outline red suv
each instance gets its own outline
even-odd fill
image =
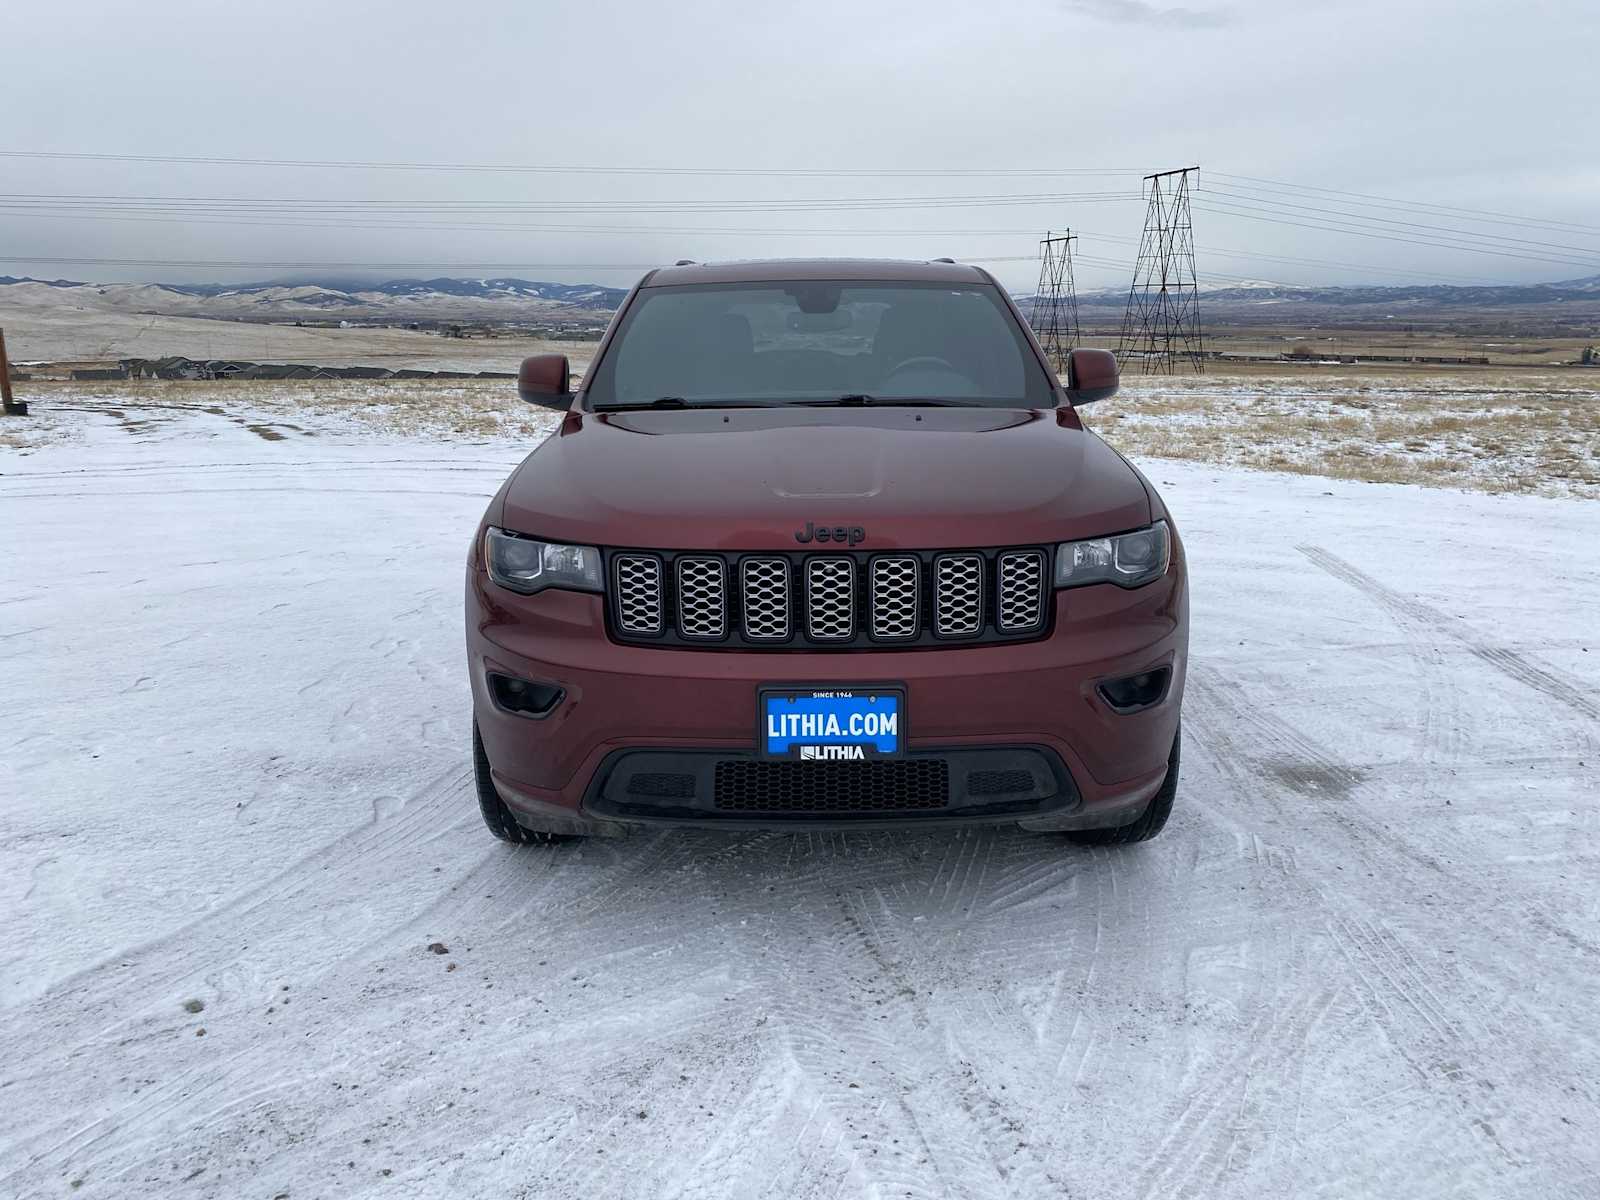
[[[513,843],[622,832],[631,824],[803,828],[1005,823],[1103,844],[1142,841],[1162,829],[1176,793],[1187,642],[1187,589],[1182,544],[1159,496],[1137,469],[1082,425],[1074,407],[1117,390],[1116,360],[1104,350],[1072,351],[1062,386],[1009,296],[983,269],[946,262],[790,261],[678,266],[651,271],[627,296],[576,391],[562,355],[526,359],[518,382],[524,399],[566,411],[559,429],[524,460],[491,501],[468,555],[466,621],[478,794],[489,830]]]

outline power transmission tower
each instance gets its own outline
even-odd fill
[[[1190,176],[1199,174],[1197,166],[1145,176],[1149,205],[1117,351],[1125,370],[1130,359],[1138,359],[1145,373],[1170,373],[1185,359],[1198,372],[1203,370],[1203,339],[1199,316],[1198,295],[1190,203]]]
[[[1041,268],[1030,321],[1048,360],[1057,371],[1064,370],[1065,355],[1074,347],[1079,335],[1078,313],[1072,264],[1072,243],[1077,239],[1069,232],[1055,237],[1049,231],[1040,243]]]

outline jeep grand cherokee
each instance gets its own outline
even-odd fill
[[[559,427],[501,486],[472,542],[467,571],[466,620],[478,800],[490,832],[513,843],[623,832],[632,824],[802,828],[1007,823],[1100,843],[1139,842],[1162,829],[1176,793],[1187,640],[1187,585],[1178,531],[1149,481],[1081,423],[1075,407],[1116,391],[1117,363],[1105,350],[1073,350],[1060,382],[1008,294],[982,269],[948,262],[780,261],[670,267],[649,272],[628,294],[576,390],[562,355],[526,359],[518,380],[524,399],[565,411]]]

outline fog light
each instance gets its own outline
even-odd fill
[[[1170,667],[1163,667],[1114,680],[1103,681],[1098,687],[1099,694],[1113,710],[1122,714],[1140,711],[1157,703],[1164,697],[1171,671]]]
[[[490,671],[487,677],[491,694],[497,706],[507,711],[530,717],[545,717],[564,699],[564,691],[558,687],[526,680]]]

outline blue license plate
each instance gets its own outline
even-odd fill
[[[844,689],[763,689],[759,694],[759,745],[764,756],[809,761],[853,761],[901,754],[904,743],[904,689],[876,687]]]

